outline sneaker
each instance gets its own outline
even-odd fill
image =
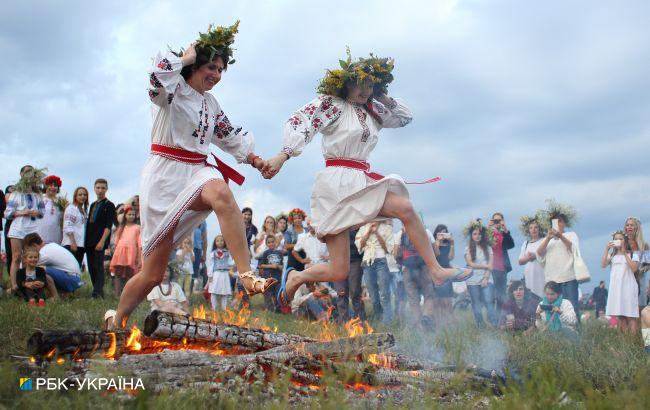
[[[28,302],[29,305],[31,306],[35,306],[36,304],[35,300],[34,299],[30,299]]]
[[[45,301],[43,299],[39,299],[38,304],[39,307],[44,307],[45,305]]]

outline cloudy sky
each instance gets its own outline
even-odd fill
[[[150,2],[91,2],[5,1],[0,19],[0,102],[1,106],[0,185],[15,182],[20,166],[27,163],[46,167],[64,180],[63,192],[71,193],[78,184],[90,187],[97,176],[110,181],[109,197],[117,203],[136,193],[140,170],[147,156],[151,128],[147,70],[157,50],[188,45],[212,22],[225,25],[241,19],[234,64],[213,92],[231,119],[254,131],[259,155],[272,156],[280,149],[282,124],[291,112],[315,96],[315,88],[326,67],[335,67],[349,45],[355,57],[371,52],[396,58],[395,78],[389,93],[404,98],[414,112],[414,122],[404,129],[382,131],[381,140],[370,160],[377,171],[398,173],[410,180],[442,175],[441,183],[411,187],[412,198],[430,228],[446,222],[457,237],[466,221],[502,210],[513,229],[521,216],[536,211],[548,197],[576,206],[581,217],[575,228],[581,239],[582,251],[596,281],[608,277],[598,262],[607,238],[631,214],[650,222],[650,179],[647,166],[650,150],[650,5],[647,1],[595,2],[589,1],[554,1],[537,4],[517,1],[453,1],[369,2],[331,1],[317,6],[297,1],[205,1],[195,3],[160,1]],[[280,175],[269,183],[247,166],[239,167],[247,177],[245,188],[233,187],[240,206],[253,206],[258,225],[265,214],[276,214],[296,206],[307,209],[313,176],[323,165],[318,138],[301,156],[288,162]],[[215,216],[209,218],[210,236],[219,231]],[[523,241],[517,232],[517,251]]]

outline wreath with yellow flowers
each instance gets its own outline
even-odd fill
[[[215,27],[211,23],[206,33],[199,32],[199,36],[194,45],[197,56],[195,66],[202,64],[199,62],[211,61],[217,56],[221,56],[226,64],[230,65],[235,63],[235,60],[232,58],[234,49],[231,47],[235,40],[235,36],[238,32],[239,19],[234,24],[228,27],[219,26]],[[182,58],[184,51],[182,48],[176,55]]]

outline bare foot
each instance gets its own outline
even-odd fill
[[[437,271],[432,271],[431,275],[435,285],[438,286],[442,285],[450,279],[452,279],[456,277],[467,278],[471,275],[472,270],[468,268],[462,269],[462,273],[458,274],[458,268],[443,268]]]
[[[286,281],[286,292],[288,300],[291,301],[293,297],[298,289],[302,285],[301,274],[303,272],[292,271],[288,277]]]

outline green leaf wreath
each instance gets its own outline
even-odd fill
[[[46,176],[47,168],[33,168],[25,172],[24,172],[20,179],[13,185],[15,191],[24,193],[31,192],[40,192],[43,180]]]

